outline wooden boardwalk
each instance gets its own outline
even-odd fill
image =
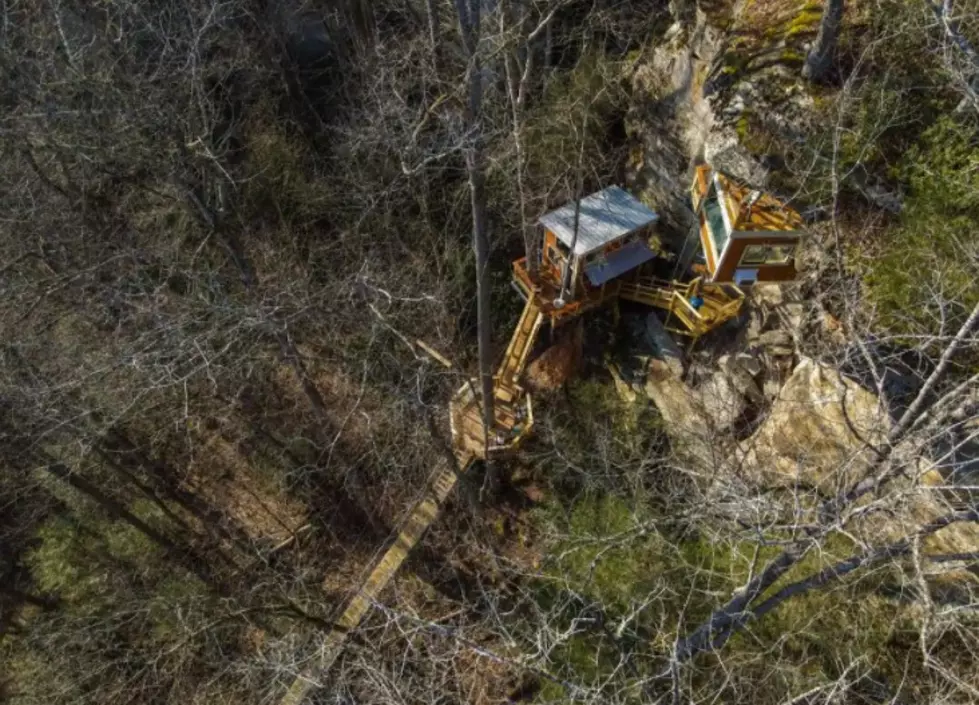
[[[350,598],[344,610],[322,643],[313,663],[306,668],[295,678],[279,705],[300,705],[311,692],[323,685],[322,681],[340,654],[349,633],[359,625],[370,608],[390,582],[414,546],[418,544],[425,532],[437,517],[442,505],[456,484],[458,477],[456,470],[446,459],[436,467],[425,493],[402,522],[393,540],[375,564],[359,590]],[[465,453],[455,457],[460,473],[465,472],[473,461],[473,455]]]

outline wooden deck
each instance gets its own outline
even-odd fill
[[[554,305],[560,294],[560,283],[554,279],[549,271],[541,271],[536,281],[531,279],[526,266],[526,258],[521,258],[513,263],[515,281],[528,301],[533,301],[542,314],[555,327],[575,319],[586,311],[596,308],[617,298],[621,281],[613,280],[601,288],[588,290],[573,300],[566,302],[561,308]]]
[[[718,173],[718,181],[724,195],[733,231],[763,232],[776,234],[780,232],[796,233],[804,229],[804,222],[797,211],[767,192],[760,192],[760,196],[749,212],[742,207],[748,197],[753,191],[750,187],[723,173]]]
[[[697,279],[690,282],[678,282],[640,276],[623,283],[620,294],[621,298],[666,310],[669,314],[666,325],[667,330],[696,339],[738,315],[744,300],[744,293],[734,285],[720,284],[706,284]],[[697,295],[705,302],[700,308],[695,308],[690,301]]]
[[[504,387],[500,384],[495,385],[494,426],[489,431],[488,438],[484,435],[482,409],[476,387],[478,380],[474,379],[462,386],[453,397],[450,403],[450,414],[453,443],[457,453],[467,453],[482,459],[517,449],[533,428],[533,411],[531,396],[518,389],[514,399],[508,400],[501,397]]]

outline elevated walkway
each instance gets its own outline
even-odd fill
[[[744,292],[732,284],[717,284],[703,283],[699,278],[689,282],[671,281],[648,276],[640,276],[630,281],[624,281],[619,292],[620,298],[659,308],[668,312],[666,330],[696,339],[738,315],[744,300]],[[698,308],[691,303],[695,296],[703,300],[703,304]]]
[[[321,686],[321,682],[338,657],[349,633],[357,627],[406,559],[408,555],[437,517],[442,505],[457,482],[458,474],[446,459],[435,467],[425,493],[413,507],[389,539],[388,546],[375,562],[361,586],[349,599],[343,611],[322,643],[314,662],[298,674],[278,705],[300,705],[311,692]],[[459,473],[465,472],[473,462],[473,455],[463,453],[456,456]]]

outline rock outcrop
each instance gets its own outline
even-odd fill
[[[717,363],[717,370],[695,391],[701,405],[716,431],[728,431],[747,418],[749,409],[764,402],[764,396],[757,380],[762,371],[761,363],[754,356],[747,354],[721,356]]]
[[[808,358],[802,358],[782,388],[766,419],[753,435],[737,447],[727,468],[735,468],[755,485],[800,489],[801,506],[851,487],[872,472],[880,472],[875,449],[885,447],[892,422],[882,400],[835,370]],[[847,526],[852,535],[874,545],[902,540],[918,528],[953,511],[956,503],[935,460],[912,450],[913,456],[899,446],[890,460],[901,469],[882,493],[874,497],[881,510],[862,515]],[[968,554],[979,546],[979,525],[967,522],[952,524],[924,541],[923,552]]]
[[[741,444],[739,465],[765,485],[792,484],[801,481],[807,485],[824,485],[828,492],[840,480],[860,478],[874,454],[869,444],[880,445],[889,428],[889,417],[876,396],[844,377],[840,373],[809,358],[803,358],[782,387],[764,422],[753,435]]]
[[[578,371],[582,361],[583,331],[582,323],[580,320],[562,331],[558,341],[546,350],[528,366],[525,374],[524,381],[528,389],[534,392],[547,392],[557,390]]]

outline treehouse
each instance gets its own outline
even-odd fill
[[[618,293],[617,289],[618,279],[627,273],[632,272],[655,256],[648,243],[652,228],[659,216],[621,188],[612,186],[550,212],[539,219],[543,239],[537,275],[531,275],[525,258],[514,263],[516,283],[526,297],[539,299],[540,307],[553,323],[570,318]]]
[[[494,377],[493,423],[484,429],[478,379],[463,383],[450,402],[450,421],[456,451],[478,458],[486,458],[515,450],[531,431],[534,421],[531,399],[521,382],[543,324],[559,325],[605,303],[621,299],[651,306],[665,311],[665,329],[695,340],[738,316],[745,294],[728,279],[674,281],[655,278],[652,267],[644,266],[656,257],[648,242],[659,216],[623,189],[613,186],[552,211],[539,218],[542,240],[537,268],[529,268],[526,257],[514,262],[514,280],[526,304]],[[775,240],[777,246],[796,243],[778,230],[764,242]]]
[[[795,279],[798,244],[803,236],[803,221],[797,212],[771,195],[748,187],[731,177],[706,165],[698,165],[691,188],[693,208],[699,220],[699,234],[704,253],[708,281],[719,283],[732,282],[738,285],[746,285],[766,281],[787,281]]]

